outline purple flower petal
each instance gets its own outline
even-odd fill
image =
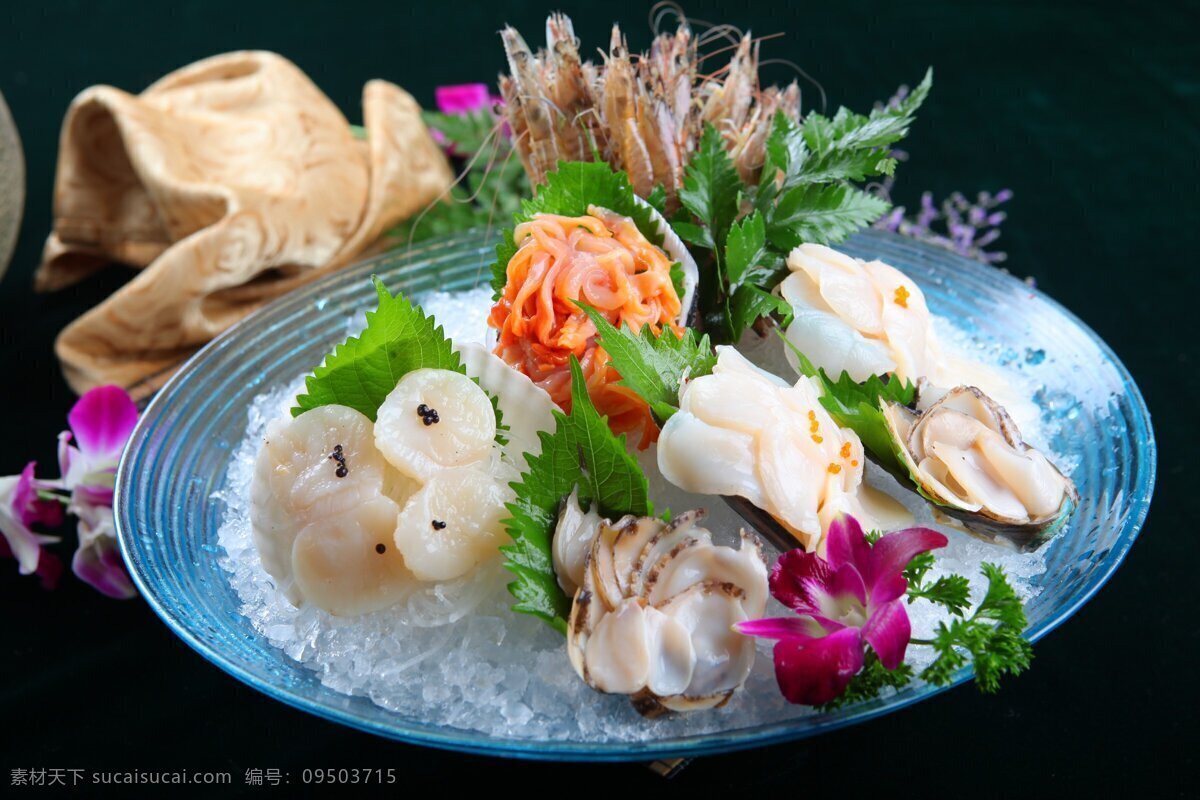
[[[946,546],[948,540],[943,534],[928,528],[916,527],[891,533],[880,538],[871,550],[864,578],[870,590],[870,603],[874,606],[881,605],[901,597],[908,586],[902,576],[903,571],[914,557],[921,553]]]
[[[39,524],[48,527],[56,527],[62,523],[64,517],[63,504],[57,501],[44,499],[38,496],[39,482],[35,477],[36,462],[30,461],[18,477],[13,500],[13,510],[25,526]]]
[[[40,554],[35,574],[39,579],[41,585],[44,590],[52,590],[56,588],[64,569],[61,559],[55,554],[43,549]]]
[[[826,540],[826,558],[835,569],[843,564],[852,564],[859,567],[860,572],[869,585],[871,581],[865,567],[870,563],[871,547],[867,542],[860,524],[852,515],[840,514],[830,524]]]
[[[91,547],[78,549],[72,560],[72,569],[75,575],[102,593],[114,599],[127,599],[135,597],[137,593],[126,571],[118,548],[114,540],[103,540]]]
[[[111,508],[82,506],[75,510],[80,519],[78,529],[79,545],[72,560],[72,570],[78,577],[109,597],[120,599],[132,598],[137,594],[126,570],[115,535],[113,515]]]
[[[857,600],[859,604],[865,606],[868,601],[867,587],[858,569],[852,564],[844,564],[835,571],[831,585],[831,594],[837,597],[850,596]]]
[[[24,575],[34,574],[37,569],[42,552],[42,544],[59,541],[56,537],[41,535],[31,531],[15,501],[23,476],[0,476],[0,535],[5,541],[7,551],[17,560],[20,573]]]
[[[847,628],[822,638],[806,642],[794,639],[780,641],[774,648],[774,661],[777,681],[784,696],[792,703],[810,705],[822,705],[841,695],[850,681],[862,669],[864,657],[863,646],[858,629]]]
[[[108,457],[115,461],[119,456],[137,421],[138,413],[135,405],[129,395],[117,385],[106,385],[89,390],[75,404],[68,415],[68,421],[81,451],[91,457]]]
[[[910,622],[902,602],[897,600],[886,604],[876,609],[862,629],[862,636],[875,651],[884,667],[894,669],[902,664],[911,632]]]
[[[806,641],[825,636],[826,632],[814,619],[805,616],[781,618],[768,618],[742,621],[734,624],[733,628],[744,635],[772,639],[794,639]]]
[[[813,597],[814,590],[824,592],[832,577],[832,570],[829,563],[814,553],[807,553],[799,548],[782,554],[772,568],[769,583],[772,595],[783,604],[801,613],[816,612],[819,608],[819,597]]]
[[[450,114],[462,114],[489,109],[491,105],[491,98],[487,84],[481,83],[441,86],[435,88],[435,101],[440,112]]]

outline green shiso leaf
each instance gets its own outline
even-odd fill
[[[499,547],[505,557],[505,565],[517,578],[507,587],[517,600],[513,610],[535,616],[565,634],[571,602],[559,587],[553,567],[551,544],[561,502],[576,488],[581,506],[596,505],[601,516],[614,519],[627,514],[653,517],[653,508],[648,496],[648,481],[625,445],[625,436],[615,436],[590,400],[578,360],[571,358],[572,410],[570,415],[555,412],[555,433],[540,432],[541,454],[524,454],[528,468],[512,486],[517,497],[506,506],[512,516],[503,522],[513,542]]]
[[[693,329],[686,329],[681,337],[665,327],[657,337],[648,326],[636,333],[626,325],[619,329],[611,324],[600,312],[584,303],[577,302],[598,329],[598,342],[611,358],[611,364],[621,377],[619,383],[631,389],[647,402],[660,422],[669,418],[678,408],[680,387],[685,377],[694,378],[710,373],[717,360],[706,334],[697,339]]]
[[[378,308],[366,314],[367,326],[357,337],[351,337],[334,349],[305,381],[306,391],[297,397],[291,414],[298,416],[308,410],[328,404],[340,404],[356,409],[374,421],[378,408],[404,375],[413,370],[423,368],[439,368],[465,373],[465,369],[441,327],[403,295],[392,296],[378,276],[373,278],[378,298]]]

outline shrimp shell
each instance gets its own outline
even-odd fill
[[[632,57],[619,27],[614,25],[601,66],[582,60],[570,18],[557,12],[546,19],[546,47],[534,54],[516,30],[506,26],[501,33],[510,73],[499,80],[505,103],[505,112],[521,160],[532,183],[540,184],[560,160],[603,160],[626,172],[636,193],[645,198],[660,184],[665,191],[668,215],[678,209],[686,159],[696,148],[703,125],[711,123],[721,131],[743,181],[756,182],[764,159],[766,141],[777,110],[794,120],[800,119],[800,91],[795,81],[784,90],[773,87],[760,92],[758,76],[759,46],[748,32],[737,41],[730,63],[707,76],[699,76],[699,40],[684,22],[675,32],[656,35],[649,52]]]

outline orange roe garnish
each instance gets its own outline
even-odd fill
[[[830,463],[827,468],[829,473],[834,474],[838,474],[841,470],[841,466],[835,463]]]
[[[500,332],[494,353],[548,392],[557,405],[570,412],[570,355],[574,355],[580,362],[591,399],[600,414],[607,415],[614,433],[637,433],[641,450],[657,439],[658,430],[646,402],[626,387],[615,385],[620,376],[611,366],[607,353],[595,344],[596,328],[574,301],[581,299],[602,313],[616,327],[627,325],[636,332],[648,325],[657,335],[664,326],[681,333],[675,321],[681,313],[681,302],[670,279],[671,261],[665,253],[646,239],[629,218],[596,207],[580,218],[540,213],[515,228],[514,239],[519,248],[506,266],[507,282],[487,321]]]
[[[840,450],[840,454],[841,458],[846,459],[850,458],[851,452],[851,445],[849,441],[844,442]]]
[[[908,308],[907,300],[911,296],[906,287],[902,285],[896,288],[894,295],[894,300],[895,304],[903,308]]]

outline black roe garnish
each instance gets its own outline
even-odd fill
[[[348,474],[348,468],[342,445],[338,443],[328,458],[334,460],[338,465],[335,471],[335,475],[339,478],[345,478]]]
[[[435,519],[431,522],[433,529],[437,530],[441,530],[445,528],[448,523]]]
[[[429,426],[440,421],[438,413],[435,409],[430,408],[427,404],[422,403],[417,408],[417,413],[421,418],[425,426]]]
[[[386,545],[382,543],[378,543],[375,548],[376,553],[383,555],[386,551]]]

